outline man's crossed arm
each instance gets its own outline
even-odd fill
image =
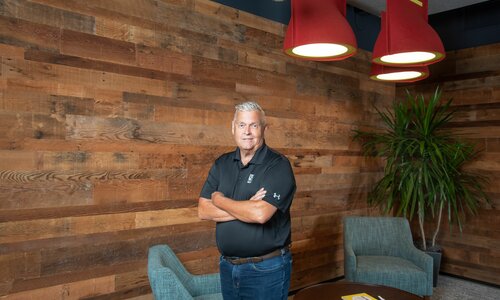
[[[266,201],[262,200],[266,194],[266,192],[262,187],[249,200],[237,201],[224,196],[221,192],[213,192],[210,199],[200,197],[198,205],[198,214],[201,219],[219,222],[224,222],[238,219],[243,222],[250,223],[258,223],[263,224],[269,220],[276,211],[276,207]]]

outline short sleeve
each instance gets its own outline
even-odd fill
[[[217,190],[219,186],[219,174],[218,169],[216,163],[214,163],[211,168],[209,172],[206,180],[202,188],[200,195],[200,197],[210,199],[213,192],[217,191]]]
[[[289,162],[285,157],[281,157],[267,170],[266,170],[263,182],[263,187],[267,192],[264,200],[276,207],[281,211],[284,212],[290,208],[296,188],[296,185],[293,171]]]

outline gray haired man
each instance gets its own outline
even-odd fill
[[[220,263],[221,282],[224,299],[275,300],[287,299],[290,282],[291,266],[292,262],[290,250],[291,238],[291,229],[290,208],[296,188],[294,175],[287,157],[266,146],[264,135],[267,129],[265,113],[256,102],[245,102],[235,106],[235,112],[232,124],[232,133],[237,146],[235,150],[219,157],[212,166],[199,198],[198,211],[200,219],[216,221],[216,244],[221,254]]]

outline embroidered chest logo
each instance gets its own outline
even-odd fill
[[[250,174],[247,181],[248,184],[252,183],[254,176],[254,174]]]
[[[276,198],[278,199],[276,200],[280,200],[280,194],[274,193],[273,197]]]

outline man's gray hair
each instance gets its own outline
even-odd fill
[[[264,110],[261,107],[258,103],[249,101],[250,102],[245,102],[235,105],[235,112],[234,116],[233,121],[236,120],[236,116],[237,112],[250,111],[256,111],[260,112],[261,116],[261,125],[266,125],[266,119]]]

